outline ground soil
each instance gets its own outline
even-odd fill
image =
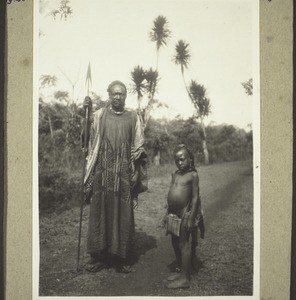
[[[40,273],[39,294],[45,296],[173,296],[252,295],[253,286],[253,179],[251,162],[232,162],[199,167],[198,171],[200,178],[200,186],[206,229],[205,239],[200,239],[197,249],[203,265],[199,272],[192,275],[190,288],[185,290],[170,290],[166,288],[166,278],[172,274],[166,266],[175,259],[170,242],[170,237],[165,235],[165,231],[161,226],[161,220],[165,212],[164,208],[170,180],[170,173],[176,168],[172,165],[160,167],[150,172],[149,191],[142,194],[139,199],[139,206],[135,212],[136,230],[136,245],[134,251],[134,262],[131,273],[127,274],[116,273],[113,268],[105,269],[97,273],[89,273],[82,268],[89,258],[85,250],[87,229],[88,207],[84,207],[80,263],[80,271],[76,272],[77,260],[77,242],[79,223],[79,208],[74,208],[58,214],[52,214],[40,217]]]

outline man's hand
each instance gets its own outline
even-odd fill
[[[83,102],[83,106],[85,110],[87,107],[90,111],[92,108],[92,101],[90,97],[88,96],[86,96]]]

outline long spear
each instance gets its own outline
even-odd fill
[[[83,161],[82,182],[82,194],[80,212],[79,230],[78,239],[77,263],[77,273],[79,270],[80,250],[81,239],[82,223],[83,210],[84,202],[84,181],[86,164],[87,146],[88,136],[88,132],[89,112],[89,108],[87,105],[85,108],[85,119],[83,131],[84,135],[83,148]],[[91,72],[90,63],[89,63],[87,71],[86,80],[87,92],[87,96],[89,96],[90,87],[91,81]]]

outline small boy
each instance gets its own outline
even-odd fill
[[[192,260],[192,255],[195,255],[195,249],[192,252],[192,247],[195,248],[197,240],[197,225],[200,229],[202,238],[204,233],[203,219],[201,211],[201,202],[199,194],[199,178],[194,163],[194,158],[190,150],[189,150],[184,144],[180,144],[175,150],[175,162],[178,169],[175,173],[172,174],[172,180],[167,199],[168,206],[166,222],[167,232],[172,235],[172,244],[176,258],[176,264],[181,267],[180,272],[169,277],[168,280],[171,281],[166,287],[174,289],[179,288],[190,288],[190,268]],[[190,236],[192,236],[192,243],[190,246]]]

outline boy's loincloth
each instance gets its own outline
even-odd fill
[[[179,237],[180,233],[181,225],[187,222],[191,212],[189,211],[185,213],[184,213],[181,219],[177,215],[173,214],[168,214],[167,216],[166,229],[166,234],[172,234]],[[193,228],[199,227],[201,231],[201,238],[204,238],[204,232],[203,217],[202,212],[195,217]]]

